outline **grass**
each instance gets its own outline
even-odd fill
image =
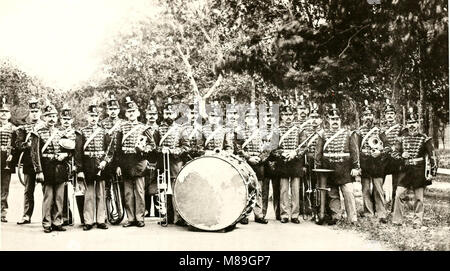
[[[335,227],[337,229],[347,229],[364,233],[368,239],[385,242],[390,246],[399,250],[426,251],[432,250],[437,251],[445,250],[450,252],[450,185],[448,189],[443,189],[427,188],[425,192],[425,198],[424,202],[425,206],[423,227],[416,229],[413,228],[413,217],[412,204],[409,204],[410,209],[405,217],[404,225],[399,227],[392,224],[390,216],[388,224],[380,224],[376,218],[358,218],[360,223],[359,227],[355,226],[341,220]]]

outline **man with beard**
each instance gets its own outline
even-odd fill
[[[395,202],[395,197],[398,181],[401,164],[401,158],[398,154],[398,152],[394,151],[397,144],[404,130],[401,124],[397,123],[396,116],[396,112],[395,107],[391,104],[389,99],[386,99],[386,105],[385,103],[384,113],[385,123],[381,130],[381,134],[385,137],[386,141],[385,147],[391,149],[390,155],[387,158],[387,163],[385,171],[385,174],[391,174],[392,182],[392,202],[391,211],[392,213],[394,208]]]
[[[76,130],[72,127],[73,121],[71,113],[71,108],[66,104],[64,104],[61,110],[60,117],[61,128],[60,126],[61,134],[61,139],[66,139],[72,141],[70,142],[75,142],[76,136]],[[70,208],[70,204],[68,194],[68,180],[66,180],[64,188],[64,193],[63,216],[63,226],[73,225],[73,216],[72,212]],[[68,171],[74,155],[74,150],[72,150],[61,148],[61,152],[65,152],[69,155],[63,161],[66,166],[67,176],[74,173]],[[82,216],[82,212],[80,212],[80,220],[83,221]],[[82,210],[82,206],[78,206],[78,210]],[[76,168],[71,170],[76,171]]]
[[[264,132],[264,149],[270,152],[269,156],[264,164],[265,180],[263,183],[262,191],[263,190],[269,191],[269,181],[273,182],[272,183],[272,189],[273,193],[272,196],[273,204],[275,215],[276,220],[281,220],[280,209],[280,180],[278,174],[276,174],[276,159],[273,154],[273,151],[277,149],[279,137],[276,125],[276,120],[273,112],[274,110],[272,101],[269,102],[265,118],[265,124],[266,124]],[[262,194],[263,198],[262,200],[263,206],[263,216],[265,217],[267,210],[268,200],[269,194]]]
[[[64,189],[64,184],[68,178],[66,169],[63,161],[68,157],[67,153],[62,152],[59,143],[61,136],[59,129],[55,126],[58,120],[58,113],[55,107],[48,102],[43,111],[45,126],[38,130],[32,134],[31,155],[33,166],[36,173],[36,182],[43,183],[44,190],[42,222],[45,233],[50,233],[52,230],[63,231],[67,230],[63,227],[63,219]]]
[[[424,191],[426,186],[431,185],[431,178],[437,175],[437,164],[432,139],[419,131],[419,118],[418,114],[414,112],[413,108],[410,108],[406,126],[407,131],[402,137],[395,150],[400,154],[403,159],[404,165],[399,174],[398,185],[396,192],[392,224],[402,226],[405,209],[406,193],[408,189],[413,189],[415,194],[414,215],[414,228],[420,228],[423,222],[424,206]],[[427,175],[426,161],[428,158],[431,169]]]
[[[302,179],[304,189],[308,189],[313,190],[316,185],[316,176],[311,170],[315,168],[314,161],[314,157],[315,149],[321,129],[322,120],[319,111],[318,105],[315,103],[311,104],[309,117],[310,121],[310,125],[307,126],[302,130],[301,141],[299,148],[301,153],[305,155],[305,175]],[[307,191],[305,191],[305,197],[307,202],[303,203],[306,205],[301,205],[307,214],[311,213],[312,209],[312,202],[315,202],[314,194],[310,193],[308,199]],[[308,186],[308,179],[310,180],[309,187]]]
[[[13,156],[15,151],[13,147],[14,145],[16,134],[16,127],[11,123],[9,121],[11,117],[10,106],[7,102],[5,96],[3,96],[0,101],[0,144],[1,156],[0,160],[1,180],[1,222],[6,223],[7,221],[6,214],[7,216],[8,204],[7,200],[8,198],[10,181],[11,179],[11,173],[13,173],[15,167],[12,163]]]
[[[300,143],[300,138],[299,127],[294,122],[294,116],[293,109],[287,101],[281,108],[281,120],[279,130],[280,140],[279,138],[278,148],[274,151],[274,155],[277,159],[276,171],[280,178],[280,197],[281,223],[287,223],[290,215],[292,224],[293,223],[299,224],[299,188],[300,178],[303,174],[303,162],[299,156],[299,152],[297,149]],[[291,195],[289,197],[289,190],[291,191]]]
[[[157,199],[156,195],[158,194],[157,185],[157,180],[156,171],[158,154],[155,150],[149,153],[147,157],[148,164],[147,165],[147,171],[145,175],[145,199],[146,217],[150,217],[151,209],[152,201],[155,207],[155,216],[158,217],[159,215],[157,204]],[[146,110],[146,118],[147,122],[146,124],[147,128],[145,133],[154,138],[155,144],[159,144],[159,138],[156,138],[158,127],[159,127],[157,122],[158,116],[158,110],[154,102],[154,100],[150,100]]]
[[[208,122],[203,128],[202,134],[203,146],[206,153],[212,153],[218,150],[225,150],[232,153],[234,149],[233,138],[235,137],[227,129],[222,126],[222,116],[219,103],[216,101],[211,105],[211,110],[208,117]]]
[[[319,135],[315,151],[315,168],[330,169],[334,171],[328,175],[327,184],[331,189],[328,194],[330,199],[329,204],[329,208],[331,212],[331,219],[327,224],[334,225],[340,217],[341,211],[341,205],[339,191],[340,188],[344,198],[345,209],[347,214],[347,220],[353,224],[357,224],[357,216],[355,203],[355,199],[353,193],[353,178],[360,175],[360,166],[358,144],[358,138],[355,132],[351,132],[345,128],[341,128],[341,119],[340,114],[334,103],[328,113],[329,128],[319,132]],[[318,224],[323,224],[324,221],[319,221]]]
[[[153,137],[145,134],[146,126],[138,121],[140,113],[136,103],[132,101],[130,97],[126,97],[127,108],[125,113],[128,120],[120,128],[117,135],[116,149],[114,153],[114,164],[117,166],[116,171],[117,176],[123,176],[124,188],[125,209],[127,214],[128,222],[122,226],[127,227],[133,226],[145,227],[144,219],[145,213],[145,181],[144,174],[147,167],[146,155],[156,147]]]
[[[362,173],[361,181],[362,185],[363,211],[362,215],[372,217],[376,215],[381,223],[387,223],[386,216],[385,199],[383,187],[384,179],[384,170],[386,163],[386,155],[384,148],[383,136],[380,136],[380,129],[374,125],[374,117],[373,110],[369,105],[367,100],[365,100],[365,105],[362,114],[362,125],[357,132],[360,149],[360,158]],[[373,191],[371,191],[371,187],[373,187]]]
[[[29,110],[29,123],[18,128],[17,133],[17,141],[16,139],[17,152],[23,153],[21,162],[23,166],[23,174],[25,186],[24,191],[24,212],[21,220],[16,223],[19,225],[27,224],[31,223],[31,219],[34,209],[34,193],[36,181],[36,175],[32,165],[30,152],[31,146],[31,133],[37,130],[44,125],[40,119],[41,115],[41,111],[38,105],[39,101],[33,96],[28,102]]]
[[[117,133],[121,126],[125,121],[119,118],[120,108],[119,102],[117,100],[114,95],[110,95],[106,104],[106,112],[108,117],[100,121],[100,126],[104,129],[109,136],[110,140],[108,143],[107,153],[116,151]],[[112,164],[108,164],[103,171],[106,181],[105,186],[106,198],[112,198],[111,182],[115,176],[115,170]],[[119,185],[120,189],[120,193],[122,197],[122,202],[124,202],[123,182],[120,182]],[[112,153],[113,158],[115,153]]]
[[[98,125],[99,115],[97,105],[94,103],[89,105],[87,115],[88,125],[82,129],[80,133],[77,137],[75,157],[75,161],[78,173],[77,172],[78,181],[85,182],[86,188],[85,190],[83,214],[84,220],[83,230],[87,231],[91,229],[96,222],[98,229],[108,229],[106,223],[105,184],[104,174],[101,174],[107,163],[112,162],[112,157],[106,153],[107,145],[109,141],[109,136],[103,128]]]
[[[264,178],[264,164],[270,153],[270,152],[264,149],[263,133],[258,126],[258,112],[253,101],[247,111],[245,117],[245,121],[246,125],[243,131],[243,138],[237,140],[237,154],[244,158],[255,172],[258,179],[259,185],[257,195],[256,204],[254,208],[255,222],[263,224],[267,224],[268,220],[264,217],[267,212],[267,202],[265,204],[266,210],[263,210],[264,202],[263,204],[263,199],[268,199],[268,184],[266,185],[262,182],[268,182],[269,180]],[[248,223],[248,218],[245,217],[244,225]]]
[[[169,155],[170,169],[170,174],[171,178],[170,183],[173,189],[176,177],[182,168],[183,164],[182,156],[185,150],[187,145],[182,136],[182,126],[174,121],[178,118],[178,113],[175,109],[171,99],[169,96],[164,106],[163,115],[163,119],[156,134],[156,138],[159,138],[159,142],[157,148],[159,155],[158,162],[161,172],[163,169],[163,155]],[[167,215],[168,223],[174,223],[180,226],[184,226],[185,223],[174,207],[174,200],[172,195],[167,195]]]

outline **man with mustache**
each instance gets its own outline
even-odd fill
[[[276,220],[281,220],[280,209],[280,179],[276,171],[276,163],[277,159],[272,152],[278,148],[278,142],[279,138],[277,126],[277,120],[274,115],[279,115],[274,113],[274,106],[272,101],[269,101],[265,117],[265,126],[263,139],[264,141],[264,149],[270,152],[269,156],[266,160],[264,164],[265,180],[263,184],[262,190],[269,191],[269,181],[273,182],[272,183],[272,193],[273,206]],[[263,216],[265,217],[267,210],[268,200],[269,196],[267,192],[267,194],[262,194],[263,198],[262,202],[263,206]]]
[[[106,112],[108,117],[100,121],[100,126],[105,129],[107,134],[108,134],[109,140],[107,149],[107,153],[116,151],[117,138],[116,140],[118,129],[119,131],[120,127],[125,121],[119,117],[120,110],[120,106],[118,101],[112,93],[108,98],[106,105]],[[115,176],[116,170],[112,164],[107,164],[103,172],[105,179],[105,188],[106,198],[112,198],[111,182]],[[124,202],[124,191],[123,182],[120,182],[119,185],[122,198],[122,202]],[[113,158],[115,153],[112,153]]]
[[[185,124],[182,131],[182,135],[185,141],[188,145],[187,151],[186,151],[183,156],[184,164],[191,160],[204,154],[202,136],[202,124],[203,120],[199,113],[199,103],[195,100],[189,104],[189,108],[188,123]]]
[[[392,184],[391,211],[392,213],[394,208],[395,202],[395,196],[398,183],[398,177],[401,166],[401,158],[395,150],[395,146],[397,145],[400,138],[404,129],[403,125],[397,122],[397,119],[395,107],[391,104],[389,99],[386,99],[386,102],[384,110],[384,115],[385,121],[384,125],[381,129],[381,133],[386,139],[386,143],[385,147],[390,149],[387,159],[386,163],[385,174],[391,174],[392,180]]]
[[[24,209],[22,219],[16,223],[19,225],[27,224],[31,223],[31,219],[34,209],[34,193],[36,181],[36,175],[33,168],[30,154],[31,144],[31,132],[35,131],[45,124],[40,120],[41,116],[41,111],[38,105],[39,101],[33,96],[28,102],[29,116],[29,123],[26,124],[19,127],[17,131],[17,137],[16,144],[18,153],[23,153],[21,162],[23,166],[23,174],[25,186],[24,189]]]
[[[302,131],[300,147],[300,151],[305,157],[305,175],[302,179],[303,184],[301,189],[308,189],[307,183],[308,173],[311,181],[309,189],[314,189],[317,179],[315,173],[311,170],[315,168],[314,162],[314,158],[315,148],[317,144],[319,133],[322,128],[322,121],[321,117],[319,113],[319,108],[317,104],[313,103],[310,108],[309,121],[310,119],[310,125],[307,125]],[[312,193],[309,194],[309,201],[308,196],[306,190],[304,196],[307,199],[305,205],[301,205],[306,212],[306,214],[310,214],[312,211],[312,202],[314,202],[314,194]],[[299,192],[302,193],[302,190]]]
[[[208,122],[203,128],[202,134],[204,146],[203,146],[206,153],[212,153],[216,149],[220,150],[224,150],[232,153],[234,150],[234,144],[233,140],[234,138],[234,134],[231,134],[228,129],[222,126],[222,112],[218,101],[213,101],[215,102],[211,105],[210,112],[208,116]]]
[[[83,208],[83,216],[84,220],[83,230],[88,231],[96,224],[98,229],[108,229],[106,222],[105,183],[105,177],[102,173],[107,164],[112,162],[112,156],[106,152],[110,139],[105,129],[99,126],[99,113],[97,104],[93,103],[88,106],[87,114],[88,125],[81,130],[77,137],[76,144],[75,161],[78,173],[77,172],[78,181],[82,182],[86,185]]]
[[[45,233],[49,233],[53,230],[58,231],[63,231],[67,230],[63,226],[64,183],[67,181],[67,172],[63,161],[68,157],[67,153],[62,152],[59,142],[61,138],[61,132],[56,126],[58,119],[58,113],[55,107],[51,104],[47,102],[43,111],[45,126],[38,130],[32,134],[31,154],[33,166],[36,173],[36,181],[42,183],[44,188],[43,211],[42,217],[43,219],[42,223]]]
[[[146,158],[147,154],[156,148],[154,140],[152,136],[145,133],[146,126],[138,121],[140,113],[136,103],[132,101],[130,97],[126,97],[126,105],[127,103],[126,116],[128,121],[122,124],[117,134],[116,149],[114,153],[114,165],[117,165],[116,172],[117,176],[123,176],[124,188],[125,209],[127,214],[128,222],[122,226],[127,227],[133,226],[145,227],[144,219],[145,215],[145,180],[144,176],[147,166],[147,162]],[[111,152],[107,155],[111,156]]]
[[[8,201],[9,188],[11,177],[11,173],[13,173],[15,168],[12,162],[13,156],[15,151],[13,147],[16,139],[16,127],[11,123],[9,121],[11,117],[10,104],[8,104],[5,96],[2,96],[0,102],[0,146],[1,156],[0,160],[1,180],[1,222],[6,224],[7,220]]]
[[[327,193],[330,199],[329,204],[329,208],[331,212],[331,219],[327,225],[334,225],[340,219],[341,209],[339,190],[342,192],[344,198],[345,210],[347,214],[347,220],[351,223],[357,225],[357,217],[355,201],[353,193],[353,178],[359,176],[361,171],[360,166],[358,143],[358,138],[356,132],[351,132],[345,128],[341,128],[341,121],[340,112],[333,103],[331,108],[328,112],[328,116],[329,128],[319,132],[319,135],[315,151],[315,168],[330,169],[335,170],[327,176],[327,184],[331,190]],[[319,221],[319,224],[323,224],[326,221]]]
[[[157,161],[158,155],[156,149],[148,154],[147,159],[148,162],[147,167],[147,172],[145,175],[145,201],[146,217],[150,217],[151,209],[151,203],[153,202],[155,209],[155,216],[158,218],[159,214],[157,202],[157,178],[156,171]],[[147,129],[145,132],[154,138],[155,144],[159,144],[159,138],[156,138],[156,132],[159,126],[157,122],[158,118],[158,110],[155,104],[154,100],[150,100],[145,112],[147,121],[146,123]]]
[[[384,141],[385,137],[380,134],[380,129],[374,125],[374,118],[373,109],[369,104],[367,100],[365,100],[365,106],[363,107],[362,118],[363,125],[357,130],[359,140],[360,152],[360,158],[362,173],[362,177],[361,181],[362,185],[363,211],[362,215],[373,217],[376,215],[381,223],[387,224],[386,215],[385,198],[383,186],[384,180],[384,170],[386,166],[387,149],[384,148],[385,143]],[[371,187],[373,187],[373,191],[371,191]],[[378,145],[374,146],[375,145],[378,141]]]
[[[263,199],[268,199],[268,185],[263,184],[264,181],[270,181],[264,178],[264,164],[269,155],[270,152],[264,149],[263,133],[258,126],[258,112],[253,101],[247,111],[245,117],[245,121],[246,125],[242,132],[243,138],[237,140],[237,153],[247,161],[247,162],[255,172],[258,179],[259,185],[257,195],[257,202],[254,208],[255,222],[267,225],[268,221],[265,217],[267,210],[267,203],[265,203],[266,208],[264,211]],[[248,221],[248,217],[244,218]]]
[[[280,178],[280,207],[281,223],[287,223],[290,217],[292,223],[299,224],[299,190],[300,178],[303,174],[303,162],[299,156],[299,152],[297,149],[300,143],[300,134],[299,127],[294,122],[294,116],[293,109],[287,100],[281,109],[281,121],[278,129],[280,138],[279,137],[278,148],[273,153],[273,154],[277,160],[276,171]],[[291,195],[289,197],[289,190],[291,191]]]
[[[73,121],[71,110],[71,108],[65,103],[61,109],[60,117],[60,121],[61,127],[60,126],[61,134],[61,139],[67,139],[71,141],[75,142],[76,134],[77,132],[72,125]],[[70,204],[68,200],[68,179],[65,183],[64,192],[63,218],[63,226],[73,225],[72,212],[70,208]],[[63,152],[67,152],[68,156],[63,162],[66,163],[68,169],[74,154],[74,150],[66,150],[62,148],[61,151]],[[80,219],[83,224],[82,213],[82,206],[78,205],[78,209],[80,214]],[[75,168],[71,170],[78,170]],[[69,173],[67,170],[67,176]]]
[[[184,163],[183,162],[182,157],[187,147],[187,143],[182,136],[182,126],[175,121],[178,117],[178,113],[170,97],[168,97],[164,105],[163,114],[163,119],[154,136],[160,140],[157,146],[158,156],[158,167],[162,173],[163,167],[163,155],[169,155],[171,183],[172,189],[175,183],[176,176],[182,168]],[[184,226],[185,223],[174,207],[174,200],[172,195],[167,195],[167,215],[168,223],[174,223],[180,226]]]
[[[433,145],[431,138],[420,132],[419,115],[415,113],[413,108],[410,107],[406,125],[407,132],[401,138],[395,149],[403,159],[404,165],[399,173],[398,186],[396,191],[394,209],[392,221],[394,225],[402,226],[405,209],[406,193],[408,189],[413,189],[415,196],[413,227],[418,229],[423,225],[424,203],[423,204],[425,186],[431,185],[431,180],[437,173],[437,163]],[[428,174],[425,173],[427,169],[425,163],[428,157],[432,171]]]

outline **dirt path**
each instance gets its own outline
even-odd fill
[[[36,186],[35,196],[36,204],[31,224],[20,226],[15,223],[20,219],[23,206],[23,187],[14,177],[10,189],[8,223],[1,223],[1,250],[393,250],[380,242],[367,240],[360,234],[353,232],[335,230],[326,226],[318,226],[310,222],[303,221],[298,225],[290,223],[282,224],[274,219],[273,211],[268,214],[269,224],[265,225],[255,223],[251,221],[249,225],[240,225],[233,231],[226,233],[192,232],[185,228],[170,225],[166,228],[157,225],[154,218],[146,219],[146,228],[124,228],[120,226],[112,226],[107,230],[94,229],[88,232],[84,232],[78,223],[73,227],[68,227],[66,232],[53,232],[49,234],[44,233],[40,222],[42,194],[40,185]]]

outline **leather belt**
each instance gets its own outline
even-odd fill
[[[135,148],[127,147],[122,147],[122,149],[123,153],[128,154],[132,154],[136,153],[136,149]]]
[[[350,153],[324,153],[323,156],[326,157],[350,157]]]
[[[103,151],[85,151],[84,154],[85,156],[94,157],[100,157],[104,155],[106,153]]]
[[[65,154],[63,153],[57,153],[51,154],[45,153],[41,155],[43,156],[42,157],[54,159],[56,159],[57,156],[61,154]]]
[[[424,160],[423,156],[418,158],[406,159],[405,161],[405,165],[416,165],[421,164]]]

